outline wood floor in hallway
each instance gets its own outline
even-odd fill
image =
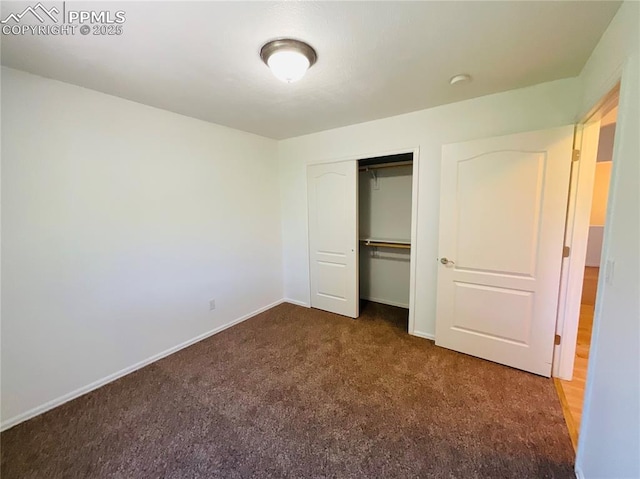
[[[564,396],[566,402],[565,406],[569,415],[566,419],[575,448],[577,444],[580,426],[585,388],[593,322],[595,300],[599,273],[599,267],[586,267],[583,285],[575,360],[574,364],[573,377],[572,381],[558,380],[560,388],[559,394]]]

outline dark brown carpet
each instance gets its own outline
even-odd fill
[[[433,346],[433,342],[406,335],[406,310],[370,303],[358,321],[287,304],[282,305],[1,434],[2,478],[321,478],[573,478],[573,452],[552,381]]]

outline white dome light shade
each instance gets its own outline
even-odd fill
[[[269,67],[274,75],[279,79],[285,82],[290,83],[300,80],[306,72],[315,62],[317,58],[315,50],[307,44],[298,40],[288,39],[279,39],[266,43],[261,50],[260,55],[265,64]]]
[[[305,74],[310,65],[310,63],[306,56],[296,51],[282,50],[274,53],[268,59],[267,63],[273,74],[279,79],[288,83],[291,83],[300,80]]]

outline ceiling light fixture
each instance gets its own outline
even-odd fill
[[[450,84],[453,85],[460,83],[463,83],[471,81],[471,76],[467,74],[458,74],[450,79]]]
[[[316,52],[311,46],[304,42],[292,39],[276,39],[265,44],[261,49],[260,56],[263,61],[277,78],[288,83],[292,83],[301,79],[309,68],[316,62],[317,58]]]

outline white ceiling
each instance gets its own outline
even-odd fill
[[[126,11],[123,36],[6,36],[2,38],[2,64],[201,119],[270,137],[280,139],[404,113],[460,100],[562,78],[577,76],[621,2],[580,1],[576,2],[473,2],[253,2],[67,2],[67,9]],[[300,82],[288,85],[274,78],[257,54],[266,41],[285,35],[305,40],[317,50],[318,61]],[[474,82],[453,87],[447,82],[451,76],[463,72],[472,74]],[[25,3],[1,2],[2,17],[25,8]],[[48,8],[63,2],[43,2]]]

